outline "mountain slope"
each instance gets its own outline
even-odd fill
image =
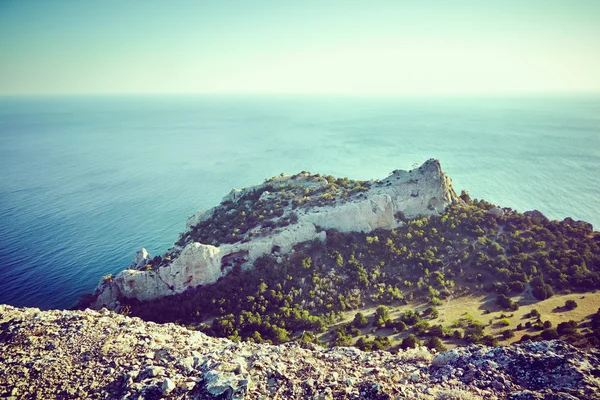
[[[549,399],[598,398],[600,394],[600,357],[596,351],[582,352],[560,341],[531,343],[501,348],[473,346],[449,351],[436,356],[422,347],[394,354],[383,352],[366,353],[354,348],[322,349],[310,344],[303,346],[293,343],[277,346],[216,339],[172,324],[159,325],[107,311],[40,311],[36,309],[22,309],[1,305],[0,310],[0,392],[9,398],[53,399],[99,398],[196,398],[250,399],[263,398],[376,399],[404,398],[409,399]]]

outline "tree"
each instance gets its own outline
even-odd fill
[[[547,329],[552,327],[552,322],[548,320],[546,321],[544,321],[543,326],[546,330]]]
[[[559,335],[571,334],[576,332],[577,325],[577,321],[571,320],[570,321],[559,323],[556,329]]]
[[[550,329],[545,329],[541,334],[542,339],[547,340],[559,339],[559,335],[556,329],[552,328],[548,328]]]
[[[356,313],[354,319],[352,323],[352,325],[358,328],[363,328],[367,326],[368,324],[367,318],[361,312],[357,312],[359,313]]]
[[[420,321],[416,323],[413,327],[413,330],[414,334],[418,336],[423,334],[428,330],[430,326],[428,322],[424,320],[420,320]]]
[[[391,325],[391,327],[395,329],[398,332],[402,332],[406,330],[407,330],[407,326],[405,322],[401,320],[395,320]]]
[[[531,285],[533,288],[532,293],[536,298],[540,300],[544,300],[554,295],[553,289],[549,284],[545,283],[543,277],[539,276],[531,281]]]
[[[513,310],[517,310],[519,306],[515,304],[512,299],[503,294],[499,294],[497,297],[497,304],[501,306],[503,308]]]
[[[565,308],[569,309],[567,310],[572,310],[576,308],[577,308],[578,305],[576,301],[571,299],[572,300],[567,300],[565,304]]]
[[[377,308],[375,313],[374,318],[373,326],[380,328],[383,328],[387,323],[390,319],[389,311],[388,307],[382,305]]]
[[[414,334],[410,334],[405,338],[403,339],[400,346],[402,349],[415,348],[419,345],[420,345],[420,341],[418,339]]]
[[[515,336],[514,332],[512,330],[508,329],[502,332],[502,335],[505,340],[511,338]]]
[[[419,317],[415,311],[411,310],[407,310],[403,315],[401,318],[406,324],[407,325],[411,326],[415,324],[419,321]]]
[[[439,316],[439,312],[438,311],[435,307],[431,306],[430,305],[423,313],[423,315],[427,316],[432,319],[434,319],[438,317]]]
[[[443,329],[441,325],[435,325],[429,328],[428,335],[433,337],[437,337],[441,338],[445,336],[444,333]]]
[[[442,352],[447,350],[446,346],[445,346],[440,338],[433,336],[435,337],[431,337],[426,341],[425,346],[431,349],[434,349],[439,352]]]

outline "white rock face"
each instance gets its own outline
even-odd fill
[[[146,265],[148,262],[152,257],[147,251],[145,248],[143,248],[137,252],[129,268],[132,269],[138,269]]]
[[[248,266],[262,255],[271,253],[274,246],[279,246],[282,253],[288,253],[295,244],[317,239],[323,241],[326,237],[325,232],[317,232],[314,224],[304,223],[298,223],[291,226],[279,233],[244,243],[224,244],[218,247],[195,242],[187,245],[172,263],[155,271],[142,271],[130,269],[122,271],[110,281],[101,281],[97,289],[100,293],[96,303],[96,308],[106,307],[112,309],[117,307],[116,301],[121,296],[145,301],[183,292],[188,289],[195,287],[216,282],[224,273],[221,267],[223,257],[231,254],[247,252]]]
[[[396,212],[402,212],[408,219],[420,215],[433,215],[445,210],[448,205],[463,202],[452,189],[451,180],[442,171],[438,161],[433,159],[424,163],[420,168],[410,171],[398,170],[382,181],[373,183],[368,191],[354,196],[345,202],[337,201],[325,206],[300,209],[296,212],[298,219],[296,223],[262,237],[256,237],[246,243],[223,244],[217,247],[207,244],[189,243],[172,263],[155,271],[137,271],[134,266],[145,265],[150,256],[144,249],[137,253],[131,269],[123,271],[111,280],[102,280],[97,289],[98,298],[94,306],[115,308],[118,297],[134,298],[144,301],[179,293],[197,286],[213,283],[229,270],[223,257],[236,257],[242,260],[243,267],[250,267],[258,257],[272,252],[274,246],[278,246],[281,253],[289,253],[295,244],[317,239],[323,241],[327,238],[325,231],[317,232],[317,227],[324,229],[334,229],[344,232],[360,231],[366,233],[378,229],[393,229],[402,223],[395,218]],[[186,231],[213,215],[214,209],[191,216],[186,223]],[[223,199],[236,202],[245,192],[265,186],[263,184],[247,189],[233,191]],[[327,180],[315,183],[320,186],[327,185]]]

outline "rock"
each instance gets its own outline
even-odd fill
[[[165,396],[172,392],[175,388],[175,384],[174,383],[171,379],[167,378],[165,378],[162,383],[161,387],[162,395]]]
[[[275,247],[280,255],[290,253],[296,244],[317,239],[324,241],[327,234],[321,229],[335,229],[342,232],[370,232],[376,229],[393,229],[403,223],[395,217],[400,211],[407,219],[422,215],[434,215],[444,211],[449,204],[464,203],[454,192],[450,179],[442,171],[438,160],[430,159],[417,169],[410,171],[397,170],[378,184],[374,184],[365,192],[355,194],[347,199],[336,200],[329,204],[310,206],[293,210],[290,204],[284,213],[295,215],[296,221],[281,230],[277,229],[264,235],[258,235],[250,240],[216,246],[206,243],[188,243],[170,263],[163,265],[156,271],[139,271],[151,258],[144,248],[138,252],[129,269],[122,271],[113,278],[101,281],[96,290],[95,308],[107,307],[114,310],[119,296],[145,301],[183,292],[197,286],[213,283],[230,269],[222,267],[229,257],[245,257],[244,266],[249,267],[259,256],[270,254]],[[316,188],[328,185],[327,180],[311,181],[301,174],[296,179],[282,178],[278,183]],[[208,211],[198,213],[186,221],[186,233],[203,221],[210,219],[220,205]],[[237,202],[244,194],[264,189],[265,183],[241,191],[235,190],[223,199],[224,202]],[[267,198],[278,194],[265,192],[261,194]]]
[[[156,366],[148,366],[144,371],[144,376],[149,377],[156,377],[164,374],[165,369],[164,367]]]
[[[105,310],[101,312],[53,310],[33,313],[28,310],[0,304],[0,392],[16,398],[125,398],[136,399],[170,397],[185,398],[219,398],[228,399],[262,398],[301,399],[307,398],[348,399],[434,398],[439,399],[553,399],[598,398],[600,384],[594,375],[599,373],[600,355],[596,350],[581,350],[561,341],[540,341],[495,348],[478,345],[456,348],[432,357],[428,350],[421,348],[397,352],[363,352],[355,348],[307,348],[294,343],[275,346],[266,344],[240,343],[210,337],[174,324],[156,324],[130,318]],[[54,346],[52,353],[60,351],[61,357],[49,357],[44,349],[51,342]],[[32,335],[42,330],[61,333],[51,335]],[[21,339],[36,337],[30,342]]]
[[[143,248],[137,252],[133,260],[130,265],[129,269],[137,270],[145,266],[152,257],[151,256],[147,251],[145,248]]]
[[[488,210],[488,214],[490,214],[496,217],[501,217],[504,215],[504,211],[502,208],[498,207],[495,207]]]
[[[420,380],[421,376],[420,372],[418,369],[411,374],[410,379],[413,382],[418,382]]]
[[[547,220],[547,217],[541,212],[537,210],[530,210],[532,211],[528,211],[524,212],[524,215],[531,218],[536,218],[544,220]]]

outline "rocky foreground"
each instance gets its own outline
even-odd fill
[[[455,349],[436,355],[423,348],[393,354],[386,352],[367,353],[354,348],[323,349],[315,346],[292,343],[280,346],[235,342],[210,337],[173,324],[160,325],[106,311],[41,311],[37,309],[23,309],[0,305],[0,397],[16,399],[24,398],[47,399],[55,398],[132,399],[184,398],[197,399],[217,398],[228,399],[479,399],[600,399],[600,355],[597,351],[583,352],[561,341],[538,342],[499,348],[476,346]]]

